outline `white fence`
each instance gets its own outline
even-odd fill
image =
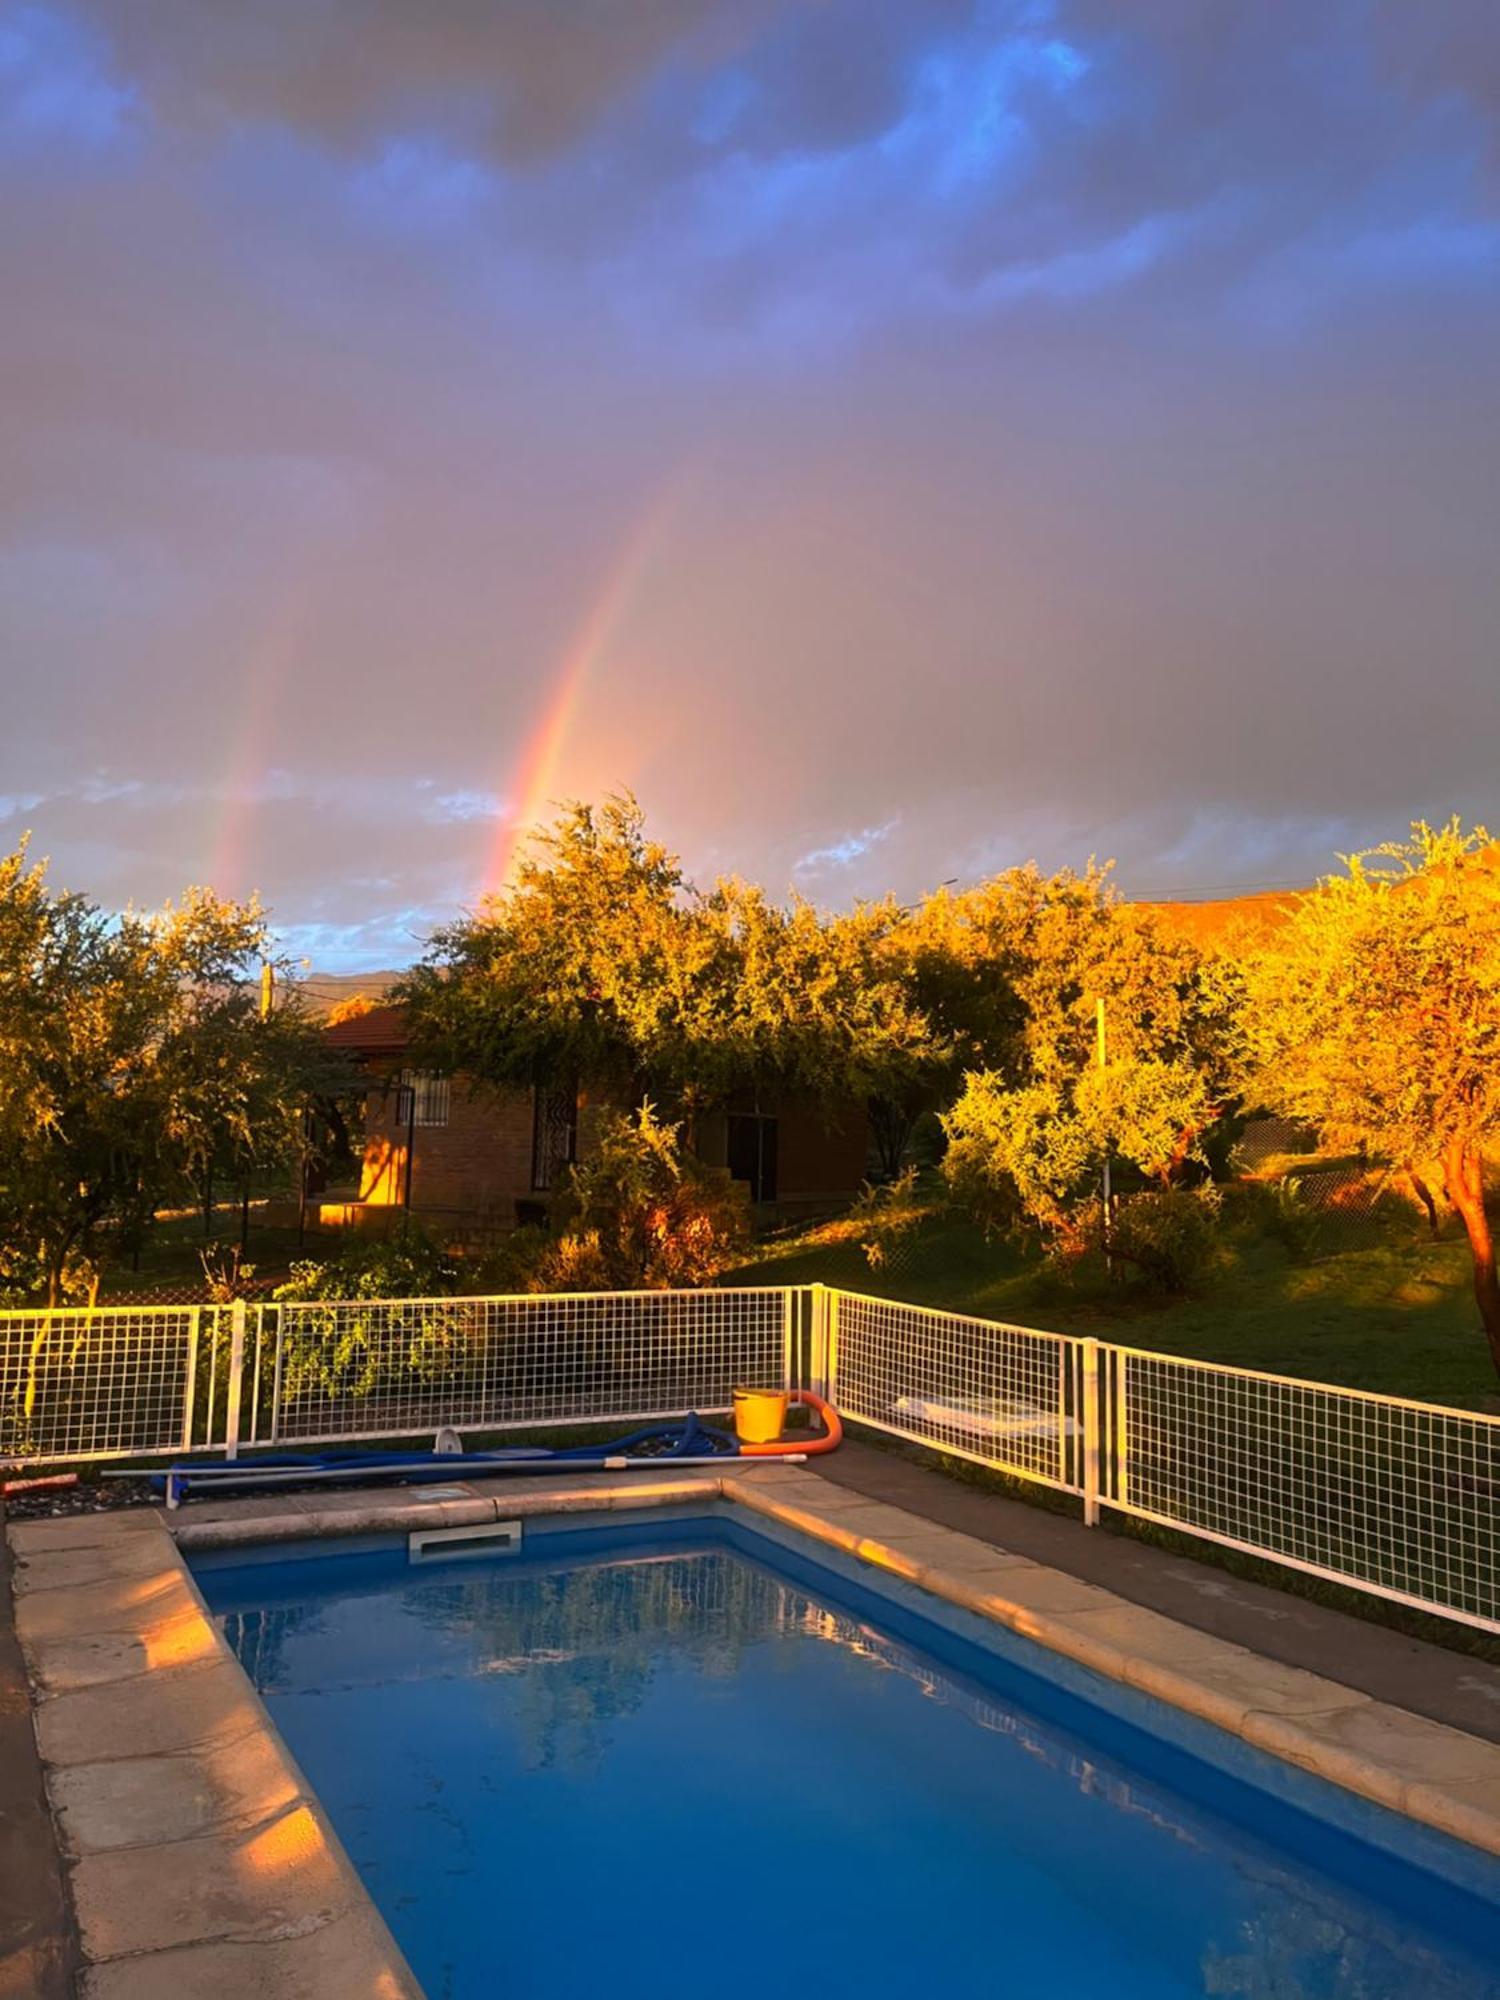
[[[429,1435],[445,1423],[476,1431],[648,1420],[725,1409],[739,1383],[812,1384],[856,1422],[1076,1496],[1091,1524],[1105,1508],[1500,1633],[1500,1419],[814,1287],[0,1313],[0,1461],[43,1464]]]

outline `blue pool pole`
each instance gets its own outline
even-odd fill
[[[287,1484],[314,1484],[368,1480],[372,1483],[401,1483],[403,1472],[440,1473],[443,1478],[483,1478],[509,1473],[550,1473],[695,1468],[739,1463],[737,1455],[725,1453],[704,1456],[637,1458],[619,1455],[588,1458],[464,1460],[454,1457],[447,1466],[429,1457],[402,1465],[270,1468],[259,1472],[245,1465],[174,1469],[166,1477],[166,1505],[174,1512],[181,1504],[181,1490],[197,1480],[212,1491]],[[792,1464],[806,1463],[805,1454],[790,1453],[768,1462]]]

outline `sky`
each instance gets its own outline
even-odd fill
[[[55,880],[110,906],[154,904],[192,882],[265,898],[289,947],[328,971],[394,966],[506,876],[518,831],[562,800],[629,786],[698,880],[735,872],[832,906],[1010,866],[1114,857],[1131,894],[1207,894],[1300,882],[1418,817],[1500,821],[1494,772],[1500,657],[1500,13],[1490,0],[424,0],[0,0],[0,851],[30,828]]]

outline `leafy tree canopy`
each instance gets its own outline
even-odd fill
[[[728,879],[705,895],[687,881],[676,858],[648,839],[639,805],[626,794],[595,807],[572,805],[524,857],[513,887],[488,899],[475,915],[438,933],[426,961],[398,989],[411,1011],[415,1047],[423,1059],[497,1085],[545,1084],[564,1076],[633,1100],[650,1090],[685,1109],[748,1089],[791,1089],[842,1102],[896,1087],[940,1058],[940,1046],[887,946],[898,912],[874,905],[830,919],[800,900],[780,909],[757,888]]]
[[[1270,1108],[1313,1125],[1331,1146],[1364,1150],[1413,1171],[1435,1171],[1466,1227],[1473,1258],[1476,1298],[1496,1367],[1500,1371],[1500,1290],[1483,1186],[1485,1150],[1500,1132],[1500,852],[1482,827],[1466,833],[1456,819],[1440,829],[1416,823],[1409,838],[1346,859],[1344,873],[1329,877],[1292,907],[1284,928],[1248,968],[1241,1048],[1247,1087]]]
[[[17,1297],[42,1292],[51,1300],[94,1283],[108,1250],[146,1230],[157,1208],[217,1156],[261,1163],[296,1152],[303,1107],[329,1065],[318,1030],[293,1009],[259,1017],[259,971],[269,945],[264,915],[256,904],[234,904],[197,889],[158,913],[109,916],[75,893],[54,894],[23,846],[0,861],[0,1259],[0,1284]]]
[[[513,886],[487,897],[476,914],[437,932],[425,960],[395,991],[409,1008],[416,1053],[422,1058],[495,1084],[530,1085],[571,1077],[629,1092],[635,1087],[647,1054],[661,1043],[688,969],[686,891],[677,861],[646,836],[643,816],[633,799],[621,796],[598,807],[576,803],[524,850]]]
[[[1231,1003],[1217,988],[1204,957],[1190,941],[1166,929],[1149,907],[1124,902],[1113,887],[1110,868],[1091,864],[1081,875],[1067,869],[1046,877],[1033,865],[1009,870],[964,891],[938,890],[918,907],[896,938],[908,959],[916,998],[946,1035],[962,1069],[993,1072],[1012,1085],[1043,1076],[1073,1074],[1093,1058],[1098,1000],[1106,1004],[1111,1051],[1122,1060],[1143,1056],[1217,1071]]]
[[[1012,870],[958,896],[940,892],[915,915],[919,981],[944,988],[934,1004],[972,1059],[956,1102],[944,1116],[949,1180],[964,1200],[990,1220],[1024,1218],[1061,1243],[1078,1248],[1086,1239],[1085,1197],[1093,1195],[1105,1159],[1123,1160],[1164,1185],[1201,1146],[1202,1135],[1218,1116],[1226,1082],[1232,997],[1192,944],[1166,931],[1149,908],[1121,902],[1105,870],[1092,865],[1084,874],[1041,875],[1034,867]],[[1098,1017],[1103,1003],[1107,1060],[1098,1064]]]

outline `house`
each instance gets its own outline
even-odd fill
[[[364,1148],[358,1187],[351,1201],[323,1200],[320,1217],[326,1222],[377,1225],[397,1211],[408,1212],[439,1230],[502,1232],[525,1222],[541,1220],[569,1165],[590,1149],[590,1105],[575,1091],[560,1088],[499,1091],[408,1064],[406,1015],[399,1006],[382,1005],[326,1028],[329,1042],[354,1060],[369,1082],[364,1101]],[[788,1213],[830,1206],[853,1195],[865,1177],[870,1135],[864,1106],[852,1106],[835,1121],[809,1099],[741,1099],[695,1117],[691,1138],[698,1157],[745,1183],[754,1203]]]

